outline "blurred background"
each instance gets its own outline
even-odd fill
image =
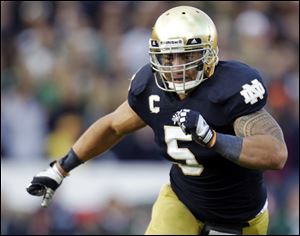
[[[210,15],[218,28],[220,60],[239,60],[258,69],[264,79],[268,89],[269,97],[266,109],[275,117],[283,130],[290,157],[282,171],[265,171],[265,178],[269,196],[270,221],[269,234],[299,234],[299,46],[299,1],[224,2],[162,1],[145,2],[127,1],[118,2],[100,1],[54,1],[1,1],[1,234],[35,235],[56,234],[143,234],[150,218],[151,207],[163,183],[167,182],[170,164],[158,156],[151,129],[146,128],[128,136],[106,153],[73,171],[71,177],[65,178],[63,187],[58,190],[49,209],[40,209],[41,199],[30,196],[25,189],[34,174],[47,167],[49,162],[64,155],[83,131],[98,118],[112,111],[126,99],[129,80],[135,71],[149,61],[148,54],[148,41],[154,21],[164,11],[174,6],[187,5],[198,7]]]

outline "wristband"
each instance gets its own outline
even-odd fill
[[[223,156],[224,157],[233,162],[238,163],[239,161],[240,156],[242,148],[243,140],[243,138],[241,137],[230,135],[218,133],[216,133],[216,138],[214,146],[211,149],[217,152]]]
[[[58,161],[59,165],[67,172],[68,172],[77,167],[78,166],[83,163],[83,161],[79,159],[79,158],[76,154],[72,148],[67,155],[63,158]]]

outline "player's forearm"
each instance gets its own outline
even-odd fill
[[[74,145],[73,149],[79,158],[84,162],[104,152],[110,148],[120,140],[123,136],[115,132],[111,125],[112,120],[109,115],[107,115],[97,121],[87,129],[81,137],[77,141]]]
[[[241,153],[239,159],[239,164],[246,167],[250,168],[263,169],[282,169],[286,161],[287,157],[287,152],[285,144],[284,144],[275,138],[269,135],[257,135],[255,136],[243,137],[243,144]]]
[[[258,135],[245,137],[241,137],[229,135],[221,134],[217,134],[217,138],[216,143],[213,149],[229,160],[234,162],[239,165],[249,168],[258,169],[281,169],[284,165],[287,158],[287,151],[285,145],[275,138],[269,135]]]
[[[72,170],[84,162],[89,160],[98,155],[101,154],[110,148],[119,141],[124,135],[134,131],[145,126],[145,124],[135,112],[131,109],[126,101],[118,107],[115,111],[101,118],[88,128],[82,136],[78,140],[74,145],[68,154],[63,158],[58,161],[58,168],[63,175],[65,175]]]

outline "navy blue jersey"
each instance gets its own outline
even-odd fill
[[[174,113],[181,109],[190,109],[199,112],[210,126],[217,132],[234,135],[233,124],[236,118],[259,110],[266,104],[267,93],[260,75],[256,70],[244,64],[234,61],[220,61],[216,67],[214,75],[199,85],[183,100],[179,100],[175,93],[165,92],[157,87],[150,64],[144,66],[133,77],[129,91],[128,100],[130,107],[154,130],[155,140],[163,156],[174,163],[170,172],[171,187],[178,197],[199,220],[228,223],[246,221],[253,218],[262,208],[266,200],[266,190],[263,183],[262,172],[241,167],[226,159],[219,154],[203,147],[192,140],[191,135],[185,135],[179,126],[174,125],[171,118]]]

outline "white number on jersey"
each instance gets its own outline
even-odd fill
[[[191,135],[185,135],[180,127],[172,126],[164,126],[165,134],[165,141],[167,145],[167,154],[175,160],[184,160],[186,164],[178,164],[184,174],[187,175],[199,176],[202,172],[204,168],[203,165],[198,164],[198,163],[193,153],[187,148],[179,148],[178,145],[177,140],[186,141],[192,141],[192,139]]]

